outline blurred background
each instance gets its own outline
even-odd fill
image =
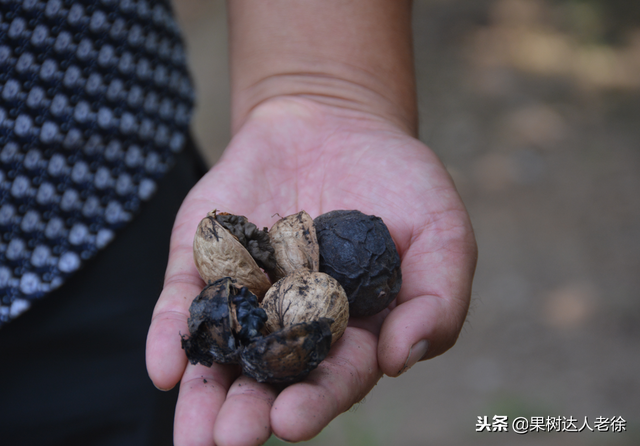
[[[631,0],[418,0],[414,2],[415,53],[421,116],[421,139],[441,157],[456,183],[474,222],[480,253],[470,313],[457,345],[443,356],[417,365],[400,379],[383,378],[366,400],[332,422],[318,437],[304,444],[341,446],[419,445],[640,445],[640,2]],[[229,140],[227,41],[224,1],[181,0],[174,2],[189,46],[190,60],[198,90],[198,105],[194,133],[209,163],[215,163]],[[520,436],[510,431],[514,417],[576,417],[579,429],[586,418],[594,432],[531,432]],[[479,416],[508,415],[510,432],[475,432]],[[625,419],[626,432],[598,432],[595,425],[597,417]],[[285,444],[272,437],[268,445]]]

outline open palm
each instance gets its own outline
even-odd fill
[[[271,432],[288,441],[299,441],[313,437],[336,416],[363,398],[383,375],[397,376],[418,360],[440,355],[455,343],[467,311],[477,249],[468,217],[450,178],[434,154],[420,142],[380,118],[337,109],[301,97],[266,102],[254,110],[232,140],[222,159],[191,191],[179,211],[173,231],[165,285],[154,313],[147,344],[147,367],[155,386],[166,390],[181,381],[175,421],[175,444],[259,445],[268,439]],[[204,286],[193,263],[192,242],[198,222],[213,209],[247,216],[255,225],[269,227],[279,218],[304,210],[314,217],[334,209],[358,209],[364,213],[381,217],[388,227],[402,259],[403,286],[396,301],[380,315],[352,321],[340,341],[334,345],[328,357],[304,381],[280,391],[240,375],[237,367],[189,365],[180,344],[180,333],[186,333],[189,304]]]

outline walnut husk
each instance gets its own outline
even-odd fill
[[[235,312],[230,303],[230,296],[238,291],[232,279],[225,278],[206,286],[199,295],[195,298],[190,307],[190,316],[188,320],[189,336],[182,336],[182,346],[185,351],[190,362],[194,364],[201,363],[209,367],[215,362],[223,364],[236,363],[238,359],[238,344],[233,334],[238,323]]]
[[[274,282],[300,269],[306,269],[310,271],[319,271],[319,248],[313,221],[309,214],[304,211],[288,216],[277,221],[269,231],[269,238],[274,251],[276,266],[273,270],[269,271],[270,278]]]
[[[274,250],[270,243],[270,240],[267,229],[261,230],[244,216],[231,214],[224,212],[214,212],[215,219],[233,235],[249,252],[259,267],[268,272],[274,269],[276,265],[274,254]]]
[[[290,384],[304,379],[327,355],[330,349],[331,335],[329,325],[331,321],[327,319],[321,319],[311,322],[304,322],[290,326],[256,340],[244,348],[240,355],[240,363],[244,374],[254,378],[259,382],[266,382],[278,384]]]
[[[224,277],[232,277],[242,286],[246,287],[261,300],[271,285],[269,280],[246,249],[240,244],[236,238],[215,219],[215,211],[211,211],[200,223],[195,234],[193,245],[195,263],[201,277],[206,283],[212,283]]]
[[[351,317],[364,317],[376,314],[387,308],[399,293],[402,285],[401,260],[395,244],[385,223],[380,217],[364,214],[357,210],[334,210],[318,216],[314,222],[320,249],[320,270],[330,275],[340,283],[346,292],[350,305],[349,309]]]
[[[309,322],[325,318],[332,319],[331,329],[332,337],[332,345],[342,336],[347,325],[349,317],[349,303],[345,292],[340,284],[330,276],[324,273],[299,270],[275,283],[266,294],[261,305],[267,314],[266,329],[272,333],[292,325],[303,322]]]
[[[188,320],[189,335],[182,335],[182,346],[189,360],[193,364],[200,363],[210,367],[214,362],[222,364],[231,364],[238,363],[242,347],[262,337],[261,331],[267,319],[266,313],[259,306],[256,296],[251,293],[247,287],[242,287],[229,277],[225,277],[205,287],[199,295],[195,298],[190,306],[190,316]]]

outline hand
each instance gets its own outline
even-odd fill
[[[175,443],[179,445],[260,445],[273,433],[286,441],[301,441],[314,437],[335,417],[361,400],[384,374],[397,377],[418,361],[439,355],[454,345],[466,315],[476,258],[476,245],[469,219],[452,182],[438,158],[425,146],[382,118],[320,104],[309,99],[291,98],[269,100],[253,110],[232,140],[221,160],[188,194],[175,220],[164,288],[154,312],[147,343],[147,369],[156,387],[168,390],[181,380],[175,419]],[[351,321],[342,338],[333,346],[328,357],[305,380],[280,391],[239,374],[237,367],[214,364],[212,368],[188,364],[180,343],[180,333],[186,333],[189,304],[204,286],[194,265],[191,243],[199,221],[212,209],[244,215],[260,227],[272,225],[280,217],[305,210],[313,217],[334,209],[354,209],[381,217],[388,227],[402,259],[403,286],[396,301],[380,315]]]

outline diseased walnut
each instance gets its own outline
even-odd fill
[[[240,287],[233,279],[226,277],[206,286],[191,304],[188,322],[190,335],[182,337],[182,346],[192,364],[202,364],[210,367],[214,362],[222,364],[240,364],[244,373],[261,382],[289,384],[304,379],[327,355],[331,345],[332,334],[330,326],[333,320],[324,318],[312,321],[299,323],[285,327],[265,336],[262,333],[267,316],[264,310],[258,306],[257,298],[245,287]]]
[[[329,325],[330,321],[325,318],[307,323],[305,322],[289,326],[262,338],[256,340],[243,349],[240,358],[243,373],[261,382],[289,384],[302,380],[326,357],[330,349],[332,336]]]
[[[350,315],[356,317],[373,315],[385,309],[399,293],[402,283],[400,258],[395,245],[385,224],[379,217],[366,215],[359,211],[336,210],[318,216],[314,221],[320,248],[320,270],[334,277],[344,288],[349,301]]]
[[[275,332],[289,326],[302,322],[309,322],[325,318],[333,320],[331,327],[332,338],[331,344],[335,343],[343,334],[349,320],[349,305],[346,294],[341,285],[333,278],[325,273],[302,270],[298,270],[275,283],[266,294],[261,305],[268,317],[265,328],[270,332]]]
[[[221,223],[216,220],[216,212],[212,211],[200,222],[195,235],[193,244],[194,258],[195,263],[201,277],[206,283],[212,283],[224,277],[232,277],[240,284],[247,287],[261,300],[271,285],[269,280],[248,251]]]
[[[228,230],[249,252],[259,267],[267,271],[273,270],[276,266],[276,260],[274,257],[274,249],[271,245],[269,236],[267,232],[267,227],[262,230],[258,229],[256,225],[248,221],[246,217],[223,212],[218,213],[214,211],[214,218]]]
[[[215,362],[239,364],[245,374],[261,382],[288,384],[304,379],[327,355],[331,347],[344,333],[350,315],[363,316],[374,314],[386,307],[399,291],[401,284],[400,261],[396,248],[384,223],[377,217],[365,215],[358,211],[332,211],[313,220],[305,211],[280,219],[270,230],[260,230],[245,217],[212,211],[200,222],[194,240],[194,259],[201,276],[208,284],[190,306],[189,334],[181,339],[189,361],[210,366]],[[274,282],[273,286],[261,268],[265,270]]]
[[[269,232],[270,243],[274,250],[275,268],[269,271],[269,276],[274,283],[287,275],[291,274],[300,269],[319,271],[319,247],[312,218],[304,210],[296,214],[288,216],[277,221],[271,228]]]
[[[210,367],[214,362],[223,364],[237,363],[242,346],[250,343],[255,339],[262,336],[260,332],[267,318],[266,314],[258,305],[257,298],[245,287],[241,287],[231,278],[225,277],[205,287],[201,293],[195,298],[190,307],[190,316],[188,320],[189,336],[182,336],[182,346],[192,364],[200,363]]]

